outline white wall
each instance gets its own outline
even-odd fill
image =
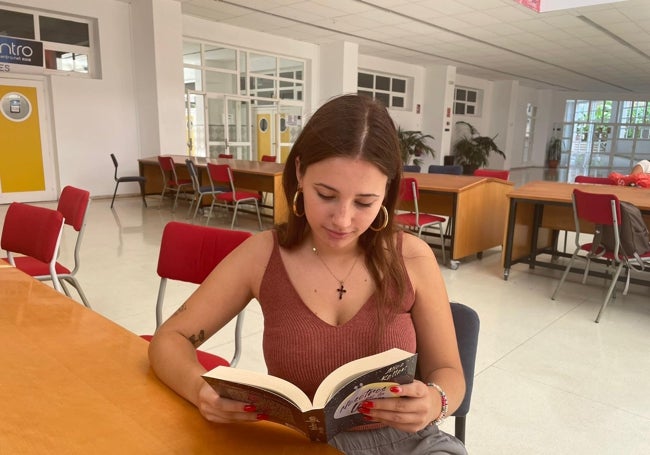
[[[92,79],[61,75],[47,76],[53,114],[55,152],[58,159],[58,170],[60,187],[70,184],[88,189],[93,196],[111,194],[114,188],[113,169],[109,154],[114,152],[120,161],[120,171],[124,173],[137,173],[137,159],[140,155],[133,81],[132,55],[131,50],[130,8],[127,3],[113,0],[21,0],[13,6],[38,9],[98,19],[102,65],[101,79]],[[134,185],[133,192],[138,190]]]

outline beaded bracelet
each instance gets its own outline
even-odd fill
[[[447,417],[448,405],[448,401],[445,393],[440,386],[432,382],[428,382],[426,386],[432,387],[437,390],[440,395],[441,399],[441,411],[439,415],[432,423],[438,425]]]

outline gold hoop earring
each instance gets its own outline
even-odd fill
[[[297,218],[304,216],[305,212],[304,213],[304,208],[302,213],[300,213],[299,214],[297,205],[298,201],[298,196],[303,193],[301,188],[297,188],[293,198],[292,209],[294,216],[299,217]]]
[[[378,232],[386,228],[388,224],[389,219],[389,215],[387,209],[383,204],[381,207],[381,213],[383,214],[384,220],[381,226],[377,228],[373,227],[372,223],[370,226],[370,229],[376,232]]]

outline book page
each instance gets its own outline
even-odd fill
[[[365,373],[380,369],[385,366],[393,364],[409,358],[416,355],[400,349],[394,348],[384,352],[352,361],[336,369],[326,377],[316,391],[313,402],[315,408],[322,408],[334,393],[353,379]],[[381,382],[382,378],[376,378],[376,382]],[[391,372],[389,377],[395,376],[394,372]]]
[[[219,366],[214,369],[204,374],[204,377],[219,379],[248,385],[255,388],[268,390],[276,394],[280,394],[290,400],[299,408],[303,411],[309,410],[312,407],[311,402],[305,393],[292,383],[280,378],[262,373],[236,368]]]

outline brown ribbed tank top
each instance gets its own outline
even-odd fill
[[[259,299],[264,317],[263,351],[269,374],[285,379],[296,385],[312,398],[320,382],[334,369],[350,361],[395,347],[411,352],[416,352],[416,337],[410,311],[414,301],[414,292],[409,280],[405,295],[401,296],[402,305],[398,314],[387,322],[382,339],[377,342],[377,308],[373,295],[352,319],[340,326],[333,326],[318,318],[303,302],[291,282],[281,257],[277,237],[274,232],[274,246],[260,286]],[[397,246],[401,254],[401,233]]]

